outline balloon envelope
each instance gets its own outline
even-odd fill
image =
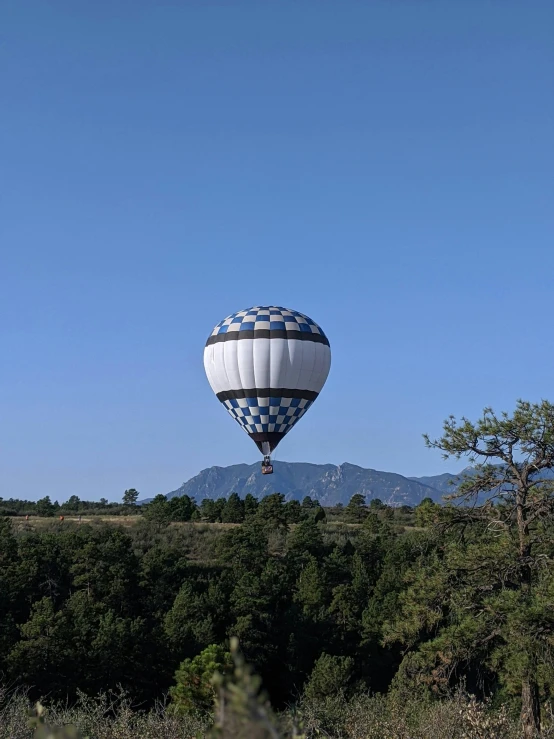
[[[204,365],[208,380],[215,394],[231,415],[254,441],[264,454],[269,454],[305,413],[317,397],[327,378],[330,369],[331,357],[329,342],[322,329],[310,318],[296,311],[275,306],[257,307],[239,311],[218,323],[207,340],[204,352]]]

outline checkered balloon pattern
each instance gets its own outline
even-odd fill
[[[257,398],[233,399],[222,402],[230,414],[249,435],[257,433],[275,433],[286,434],[304,414],[311,405],[313,401],[297,398],[271,398],[255,397]]]
[[[229,316],[219,323],[213,330],[211,336],[218,336],[225,333],[248,331],[280,331],[284,330],[288,332],[295,331],[319,336],[326,339],[324,332],[312,319],[296,311],[280,307],[255,307],[250,309],[240,311]]]
[[[262,451],[268,447],[272,450],[314,403],[325,382],[330,368],[330,348],[328,339],[322,329],[308,316],[288,308],[256,306],[233,314],[217,324],[208,338],[204,352],[204,365],[210,385],[225,408]]]

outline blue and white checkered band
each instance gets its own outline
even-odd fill
[[[265,435],[277,435],[284,436],[303,415],[311,405],[313,401],[299,398],[248,397],[246,398],[224,400],[223,404],[231,415],[250,436]]]
[[[207,341],[206,346],[223,341],[258,338],[280,338],[305,340],[329,345],[329,341],[321,328],[310,318],[296,311],[280,307],[262,307],[258,306],[232,314],[222,321],[215,327]]]

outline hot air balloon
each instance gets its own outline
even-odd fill
[[[331,355],[329,341],[321,328],[310,318],[296,311],[274,306],[262,307],[258,306],[233,313],[215,326],[207,341],[204,352],[204,366],[211,388],[226,409],[256,444],[263,455],[262,473],[269,474],[273,472],[270,455],[282,439],[306,412],[320,393],[330,371]]]

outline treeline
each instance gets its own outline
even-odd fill
[[[97,502],[80,500],[75,494],[61,504],[47,496],[35,501],[30,501],[11,498],[6,500],[0,499],[0,516],[26,516],[49,517],[61,516],[142,515],[147,519],[161,523],[177,522],[241,523],[257,512],[260,501],[249,493],[243,499],[236,493],[216,499],[205,498],[199,504],[187,495],[168,498],[161,494],[148,503],[141,505],[136,504],[137,491],[133,489],[125,492],[123,503],[109,503],[104,497]],[[378,516],[409,525],[414,523],[427,525],[427,518],[417,513],[433,501],[428,497],[414,508],[406,505],[395,507],[384,504],[378,497],[365,506],[366,496],[356,493],[345,507],[341,504],[323,508],[319,502],[306,495],[302,501],[294,500],[285,501],[285,496],[275,492],[276,498],[265,496],[282,506],[280,514],[286,524],[300,523],[308,511],[313,511],[316,521],[341,521],[349,523],[361,523],[367,518]]]
[[[109,502],[107,498],[102,498],[98,501],[91,501],[81,500],[77,495],[73,495],[66,501],[60,504],[57,500],[52,501],[50,496],[45,496],[35,501],[24,500],[11,497],[7,499],[0,497],[0,516],[27,516],[54,517],[58,515],[130,515],[140,513],[140,509],[137,505],[139,494],[136,489],[130,488],[124,492],[122,502]]]
[[[414,523],[414,508],[406,505],[396,508],[386,505],[379,499],[374,499],[366,506],[365,502],[366,496],[356,493],[346,506],[322,507],[320,503],[306,495],[302,501],[294,500],[286,501],[284,494],[276,493],[264,497],[261,501],[248,493],[243,500],[237,493],[232,492],[227,499],[222,497],[215,500],[208,498],[203,499],[199,505],[187,495],[173,497],[169,500],[163,495],[158,495],[149,503],[141,506],[142,513],[146,519],[163,523],[184,521],[218,523],[242,523],[257,514],[260,504],[264,511],[268,511],[271,518],[279,520],[282,524],[296,524],[310,516],[316,521],[341,521],[351,523],[361,523],[368,518],[383,518],[405,523]],[[426,508],[432,501],[428,497],[416,509]]]
[[[13,498],[0,498],[0,516],[26,516],[53,517],[61,515],[131,515],[137,512],[136,506],[119,503],[111,503],[103,497],[98,501],[88,501],[80,500],[78,496],[74,495],[61,504],[57,501],[52,501],[50,496],[45,496],[36,501],[31,501]]]

